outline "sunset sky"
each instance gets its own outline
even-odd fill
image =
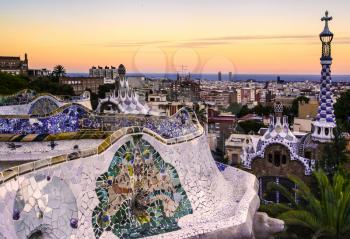
[[[350,0],[344,0],[175,0],[32,0],[0,0],[0,55],[21,56],[28,52],[30,68],[51,68],[58,63],[64,65],[68,72],[87,72],[92,65],[112,65],[117,66],[122,62],[130,72],[175,72],[181,70],[181,64],[186,65],[188,71],[199,73],[221,72],[248,73],[297,74],[317,74],[321,71],[319,62],[321,46],[318,35],[323,30],[323,24],[320,20],[327,8],[334,19],[329,25],[335,35],[332,52],[334,61],[332,67],[333,74],[350,74]]]

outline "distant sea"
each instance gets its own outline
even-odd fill
[[[270,81],[277,80],[278,75],[281,80],[288,82],[307,81],[320,81],[320,75],[281,75],[275,74],[277,75],[271,74],[237,74],[232,76],[233,81],[239,81],[252,80],[264,82],[265,81]],[[164,74],[158,73],[145,73],[147,74],[142,74],[149,78],[167,78],[172,80],[176,80],[177,74],[175,73],[168,73]],[[211,80],[218,80],[218,74],[192,74],[191,77],[192,79]],[[345,82],[350,83],[350,75],[333,75],[331,79],[335,82]],[[89,75],[86,73],[68,73],[69,76],[75,77],[80,76],[85,77]],[[222,74],[222,80],[229,80],[228,74]],[[141,75],[134,73],[128,74],[129,75]]]

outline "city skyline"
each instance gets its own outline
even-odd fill
[[[30,66],[34,68],[51,68],[58,63],[64,65],[68,72],[87,72],[92,65],[108,66],[123,63],[130,72],[148,73],[153,72],[166,73],[181,72],[181,64],[188,66],[186,70],[195,73],[208,73],[227,72],[251,74],[319,74],[321,48],[318,36],[324,26],[320,20],[326,8],[335,19],[330,24],[331,29],[335,34],[332,54],[334,59],[332,67],[334,74],[350,74],[350,32],[346,23],[350,20],[346,10],[350,3],[340,0],[332,2],[331,6],[325,1],[318,1],[317,5],[311,1],[305,1],[297,5],[292,1],[252,1],[248,3],[244,1],[202,1],[198,3],[191,1],[164,2],[160,1],[76,1],[24,1],[17,0],[9,2],[3,2],[0,11],[0,27],[4,33],[0,41],[1,46],[0,55],[22,55],[28,53]]]

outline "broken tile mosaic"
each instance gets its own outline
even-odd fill
[[[191,204],[180,182],[176,169],[170,164],[165,162],[154,148],[146,141],[139,136],[133,136],[132,140],[127,142],[119,148],[115,154],[107,172],[99,176],[96,183],[96,193],[100,202],[98,206],[94,209],[92,216],[92,222],[94,231],[96,238],[100,237],[104,231],[110,231],[117,236],[121,238],[137,238],[159,234],[172,231],[179,229],[177,222],[179,218],[192,213],[192,209]]]

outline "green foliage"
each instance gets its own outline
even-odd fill
[[[260,104],[259,104],[253,108],[252,112],[258,115],[268,116],[273,113],[273,108],[270,106],[264,106]]]
[[[74,95],[74,91],[71,85],[61,85],[57,82],[52,81],[49,77],[43,77],[34,80],[29,83],[28,88],[34,90],[39,93],[50,93],[56,95],[70,95],[70,96]]]
[[[106,93],[111,91],[115,89],[115,84],[102,84],[104,85],[100,85],[98,89],[98,97],[100,98],[104,98],[106,97]]]
[[[243,129],[245,134],[247,134],[251,132],[252,130],[255,134],[256,133],[258,132],[260,128],[264,127],[264,125],[263,123],[250,120],[246,120],[248,121],[243,121],[238,123],[238,126],[242,129]]]
[[[264,106],[260,104],[251,109],[249,109],[247,105],[241,106],[240,104],[234,103],[233,103],[226,109],[237,115],[239,118],[244,116],[248,114],[255,114],[265,116],[269,116],[272,112],[273,114],[273,108],[270,106]],[[236,112],[238,109],[238,111],[239,112],[235,113],[232,111],[235,111]],[[238,107],[240,108],[239,111],[238,108]]]
[[[249,109],[247,105],[243,105],[245,106],[242,106],[241,110],[238,112],[237,117],[240,118],[246,115],[251,113],[252,112],[251,109]]]
[[[21,90],[26,89],[30,89],[34,90],[38,93],[50,93],[56,95],[75,95],[72,87],[68,85],[60,85],[52,76],[42,77],[31,80],[27,77],[22,75],[16,75],[16,76],[9,74],[0,72],[0,94],[3,95],[13,94]]]
[[[260,210],[258,211],[265,212],[271,217],[277,218],[275,217],[277,217],[284,212],[290,210],[290,207],[288,205],[282,204],[271,203],[269,204],[261,204],[259,209]]]
[[[268,190],[279,190],[283,196],[290,199],[290,204],[276,204],[272,206],[262,207],[262,210],[278,216],[280,219],[284,220],[289,230],[294,233],[298,234],[299,238],[310,238],[315,239],[319,238],[328,239],[344,239],[350,237],[350,181],[340,174],[335,174],[331,183],[324,171],[320,170],[313,173],[317,183],[317,191],[315,194],[309,186],[305,184],[302,180],[294,176],[287,177],[297,186],[294,190],[297,196],[303,203],[296,203],[294,200],[294,195],[282,186],[274,183],[268,183]]]
[[[92,107],[92,109],[96,109],[98,105],[98,96],[97,94],[90,91],[90,99]]]
[[[350,132],[350,124],[349,120],[350,114],[350,90],[345,91],[347,92],[342,93],[340,97],[338,98],[336,103],[334,105],[334,109],[337,122],[339,124],[343,126],[346,131]]]
[[[207,115],[206,108],[201,108],[199,104],[197,103],[196,102],[193,106],[193,109],[195,113],[200,124],[203,126],[206,124],[207,124]]]
[[[63,68],[65,67],[61,65],[57,65],[53,68],[52,75],[55,79],[59,79],[59,77],[61,77],[65,76],[66,72],[65,68]]]
[[[230,112],[235,115],[237,115],[240,111],[242,107],[242,105],[238,103],[234,102],[233,104],[232,102],[226,110],[226,111]]]
[[[21,90],[28,88],[29,79],[28,78],[21,75],[16,75],[16,76],[9,74],[1,72],[0,73],[0,95],[6,95],[13,94]]]
[[[347,143],[345,139],[342,135],[341,131],[339,128],[335,128],[333,132],[334,133],[334,137],[331,143],[326,143],[322,151],[322,156],[321,160],[317,162],[317,167],[323,169],[331,178],[336,172],[343,171],[344,167],[343,167],[345,162],[347,161],[346,148]]]

